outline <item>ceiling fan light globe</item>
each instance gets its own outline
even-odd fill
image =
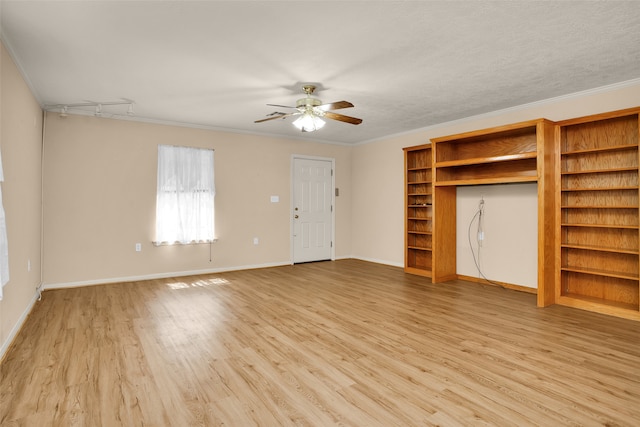
[[[315,130],[321,129],[325,125],[325,121],[320,118],[316,116],[314,116],[313,120],[315,128]]]
[[[320,129],[325,125],[325,121],[318,117],[308,113],[303,114],[303,115],[293,122],[293,125],[298,129],[305,132],[311,132]]]

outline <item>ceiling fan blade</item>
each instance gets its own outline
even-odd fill
[[[362,119],[352,117],[336,113],[328,112],[326,112],[323,117],[348,123],[356,125],[362,123]]]
[[[266,118],[258,120],[255,120],[254,123],[259,123],[272,120],[279,119],[283,119],[289,116],[295,115],[295,113],[272,113]]]
[[[265,104],[268,106],[272,106],[276,107],[285,108],[296,109],[297,107],[281,105],[277,104]]]
[[[317,108],[326,111],[345,108],[350,108],[355,106],[351,103],[347,101],[339,101],[337,102],[329,103],[321,105],[315,108]]]

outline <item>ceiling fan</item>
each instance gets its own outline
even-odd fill
[[[323,127],[325,122],[322,118],[327,118],[344,122],[356,125],[362,123],[362,119],[352,117],[332,112],[332,110],[354,107],[353,104],[347,101],[341,101],[324,104],[318,99],[311,96],[316,89],[315,85],[308,84],[303,86],[303,91],[307,96],[296,101],[296,107],[273,104],[266,104],[270,106],[293,109],[297,111],[289,113],[277,112],[269,113],[267,118],[255,121],[254,124],[277,119],[282,119],[292,116],[299,116],[293,123],[295,127],[304,132],[311,132],[319,129]]]

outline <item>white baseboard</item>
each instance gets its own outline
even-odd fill
[[[397,263],[386,260],[377,259],[365,257],[353,256],[349,258],[351,258],[369,262],[386,265],[403,268],[405,264],[401,263]]]
[[[35,292],[31,300],[26,308],[19,318],[0,348],[0,362],[2,361],[8,349],[20,330],[35,304],[38,299],[38,292]]]
[[[232,271],[255,269],[291,265],[291,261],[278,262],[252,265],[247,265],[198,270],[172,272],[144,275],[121,277],[107,278],[87,280],[71,282],[47,283],[43,284],[43,290],[49,290],[89,286],[116,283],[141,281],[148,280],[196,275],[222,273]],[[357,259],[370,262],[398,267],[403,267],[402,263],[394,263],[384,260],[353,256],[335,257],[336,260],[343,259]]]
[[[110,278],[96,279],[72,282],[49,283],[45,283],[43,289],[47,290],[69,288],[116,283],[140,281],[167,278],[188,276],[206,274],[222,273],[232,271],[245,270],[263,268],[291,265],[290,261],[280,262],[251,265],[247,265],[209,269],[185,271],[160,273],[156,274]]]

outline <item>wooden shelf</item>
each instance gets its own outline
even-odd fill
[[[632,280],[636,281],[639,279],[639,275],[637,273],[631,274],[632,273],[619,272],[597,269],[582,267],[563,266],[561,269],[563,271],[569,271],[586,274],[610,277],[628,280]]]
[[[421,146],[404,148],[405,177],[405,272],[422,276],[431,277],[432,271],[432,212],[433,208],[432,161],[432,148],[430,143]]]
[[[619,167],[621,168],[601,169],[584,170],[568,171],[562,171],[562,175],[571,175],[592,174],[601,174],[621,172],[628,171],[636,171],[639,169],[636,167]]]
[[[631,150],[635,149],[636,150],[639,148],[637,144],[629,144],[625,145],[617,145],[606,147],[595,147],[590,149],[586,149],[570,151],[566,151],[561,153],[563,156],[568,155],[579,155],[583,154],[605,152],[618,151]]]
[[[433,271],[429,268],[422,268],[409,266],[405,266],[404,270],[406,273],[423,276],[427,277],[431,277]]]
[[[621,206],[623,205],[615,206],[601,206],[603,205],[597,206],[596,205],[590,206],[566,206],[564,205],[560,207],[563,209],[638,209],[638,206]]]
[[[589,245],[572,244],[564,243],[560,245],[563,248],[568,248],[585,250],[589,250],[605,252],[619,253],[623,253],[635,255],[640,254],[639,248],[631,249],[626,249],[618,247],[609,247]]]
[[[618,225],[596,224],[591,224],[565,223],[561,223],[562,227],[578,227],[593,228],[616,229],[631,229],[635,230],[639,229],[638,225]]]
[[[570,294],[563,295],[564,297],[591,303],[602,304],[612,307],[616,307],[626,309],[638,310],[638,308],[633,304],[621,302],[609,301],[603,298],[591,297],[581,295],[577,294],[573,294],[569,293]]]
[[[538,177],[537,167],[535,158],[526,157],[522,159],[496,162],[472,163],[444,167],[440,166],[436,162],[435,177],[435,185],[442,185],[443,182],[468,183],[458,185],[467,185],[485,183],[503,183],[516,182],[537,181]],[[460,163],[467,163],[469,160],[465,160]]]
[[[534,182],[538,180],[538,173],[537,162],[539,154],[538,149],[538,132],[541,124],[549,122],[542,120],[537,120],[505,126],[432,139],[434,146],[434,163],[435,175],[434,184],[438,186],[467,185],[524,182]]]
[[[558,218],[560,256],[557,261],[556,302],[565,305],[640,320],[640,225],[638,172],[639,158],[639,109],[634,109],[566,121],[558,123],[557,141],[561,154],[557,172],[562,187],[557,199],[560,211]]]
[[[458,160],[436,162],[435,167],[437,168],[461,166],[501,162],[528,159],[534,159],[538,156],[536,152],[528,152],[524,153],[510,154],[500,156],[471,158]]]
[[[497,184],[511,183],[534,182],[538,182],[538,178],[536,174],[536,176],[520,176],[502,177],[480,178],[475,178],[455,180],[443,181],[437,182],[433,185],[438,186],[447,186],[470,185]]]
[[[640,319],[640,312],[635,304],[631,303],[617,302],[603,298],[589,297],[577,294],[569,294],[558,296],[558,304],[574,308],[600,313],[606,315],[614,316],[639,321]]]
[[[565,188],[560,189],[563,192],[587,192],[591,191],[595,192],[600,191],[610,191],[614,190],[625,191],[629,190],[632,191],[639,191],[640,187],[636,186],[628,186],[624,187],[620,186],[612,186],[610,187],[589,188],[587,187]]]

